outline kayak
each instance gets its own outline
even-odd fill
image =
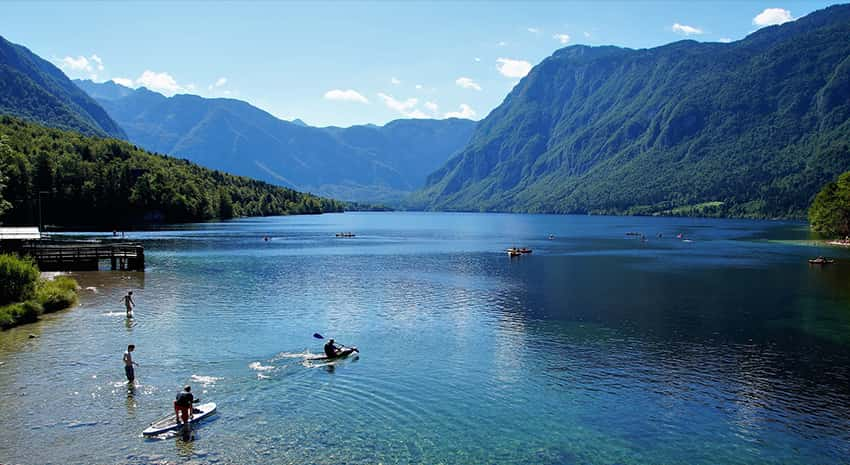
[[[321,361],[334,360],[344,358],[354,353],[357,353],[358,351],[356,347],[347,348],[343,349],[334,357],[329,357],[325,356],[309,359],[312,361]]]
[[[155,436],[168,431],[179,429],[182,425],[177,424],[175,414],[172,413],[150,424],[151,425],[142,432],[143,436]],[[194,407],[194,413],[189,424],[194,424],[211,415],[216,411],[216,403],[210,402]]]

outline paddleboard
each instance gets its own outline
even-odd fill
[[[173,413],[154,422],[142,432],[144,436],[155,436],[165,432],[178,429],[183,426],[176,423],[176,418],[174,413]],[[189,424],[194,424],[211,415],[216,411],[216,404],[212,402],[196,405],[194,415]]]

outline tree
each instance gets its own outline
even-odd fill
[[[809,220],[812,230],[822,235],[832,237],[845,237],[850,235],[850,172],[846,172],[838,178],[837,182],[832,182],[826,185],[816,196],[809,211]]]
[[[7,178],[4,172],[6,172],[6,161],[12,158],[12,150],[8,143],[8,136],[2,135],[0,138],[0,216],[2,216],[5,212],[11,208],[11,204],[5,200],[4,196]]]

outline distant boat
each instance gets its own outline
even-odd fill
[[[554,240],[555,238],[556,237],[552,234],[551,233],[548,237],[549,240]]]
[[[522,253],[515,249],[506,249],[508,256],[513,257],[519,256],[523,254]]]
[[[629,231],[630,232],[626,232],[625,235],[630,236],[639,236],[643,235],[639,232]]]
[[[528,254],[532,253],[532,250],[528,248],[523,247],[523,248],[512,247],[505,250],[510,256],[516,256],[524,254]]]
[[[355,237],[355,234],[350,232],[341,232],[334,235],[337,237],[347,237],[345,238]]]
[[[835,260],[830,258],[823,257],[823,256],[816,257],[818,258],[808,260],[809,264],[813,264],[822,265],[831,264],[835,263]]]

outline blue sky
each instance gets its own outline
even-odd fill
[[[300,118],[313,125],[381,124],[397,118],[462,116],[481,119],[499,104],[529,68],[562,47],[579,44],[648,48],[679,40],[719,41],[738,40],[760,27],[796,18],[834,3],[822,1],[601,1],[576,2],[389,2],[239,2],[3,2],[0,12],[0,35],[59,65],[71,78],[113,79],[132,86],[143,85],[166,94],[183,93],[243,99],[283,119]]]

